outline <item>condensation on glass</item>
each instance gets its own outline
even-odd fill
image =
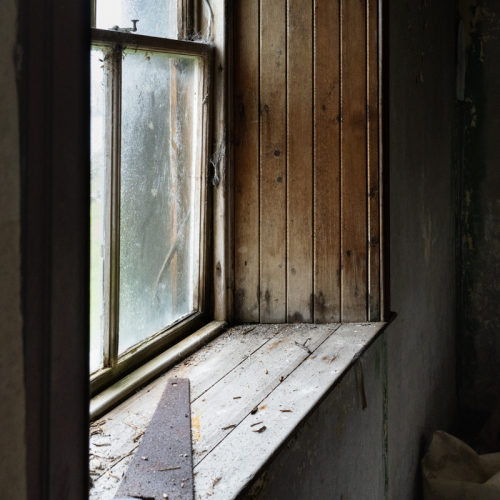
[[[156,333],[194,310],[193,292],[198,276],[193,264],[198,261],[199,228],[195,227],[196,160],[197,108],[198,61],[194,58],[174,56],[137,50],[124,50],[122,64],[122,102],[120,244],[119,319],[119,353]]]
[[[90,373],[94,372],[102,366],[103,324],[103,274],[104,222],[105,184],[105,104],[104,55],[102,50],[93,48],[91,52],[91,277],[90,300]]]
[[[177,0],[97,0],[96,5],[96,27],[100,29],[108,29],[118,25],[121,28],[132,27],[131,20],[138,20],[137,27],[137,34],[166,38],[177,38]]]

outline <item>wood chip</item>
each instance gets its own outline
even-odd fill
[[[252,427],[263,423],[263,421],[259,421],[261,422],[257,422],[250,425],[250,427]]]
[[[312,354],[312,353],[306,346],[295,341],[295,345],[301,348],[307,352],[308,354]]]
[[[92,422],[90,425],[90,427],[97,427],[102,425],[107,422],[105,418],[104,420],[102,420],[98,422]]]
[[[343,347],[331,358],[330,363],[334,361],[338,356],[343,349]]]
[[[252,409],[250,413],[253,415],[256,413],[257,413],[258,409],[258,407],[256,407]]]
[[[265,374],[268,374],[268,370],[266,369],[264,370]]]
[[[138,432],[144,433],[144,431],[137,426],[135,424],[131,423],[125,421],[124,423],[134,429]]]
[[[280,410],[280,412],[292,412],[292,410],[287,409],[284,409]]]
[[[257,430],[253,430],[252,432],[261,433],[265,431],[266,430],[266,426],[265,426],[261,427],[261,428]]]
[[[230,425],[226,427],[222,428],[222,430],[229,430],[227,429],[235,428],[236,426],[236,424],[231,424],[233,425]]]
[[[284,378],[283,376],[280,376],[280,380],[279,378],[280,382],[282,382]]]
[[[157,470],[159,471],[166,471],[180,469],[180,466],[177,466],[173,467],[166,468],[162,469]]]
[[[232,398],[234,399],[241,399],[241,397],[239,396],[235,397]]]

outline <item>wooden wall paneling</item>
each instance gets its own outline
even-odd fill
[[[368,321],[380,321],[380,204],[379,181],[379,108],[378,65],[378,0],[368,0],[367,27],[367,72],[368,94],[368,211],[369,215],[368,254],[369,284]]]
[[[261,0],[260,21],[260,121],[260,294],[260,322],[265,323],[281,323],[286,321],[286,134],[286,0]]]
[[[314,304],[313,289],[313,29],[313,6],[311,0],[288,0],[287,31],[287,274],[287,319],[289,323],[298,322],[307,323],[313,321],[313,308]]]
[[[342,66],[341,113],[342,125],[341,136],[342,152],[341,150],[342,222],[342,321],[367,321],[367,238],[368,234],[367,223],[367,115],[366,110],[367,102],[366,53],[366,1],[341,0],[341,36],[342,40],[341,55]]]
[[[339,322],[341,318],[340,311],[340,173],[340,0],[327,1],[323,0],[315,0],[314,5],[314,300],[314,319],[316,323]]]
[[[235,191],[234,195],[235,213],[235,320],[241,322],[259,322],[259,278],[260,270],[259,247],[259,0],[235,1],[234,14],[234,23],[237,28],[237,35],[235,39],[234,66],[234,143]]]

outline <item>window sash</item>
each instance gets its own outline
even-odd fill
[[[177,26],[178,39],[183,40],[187,40],[192,35],[196,17],[195,12],[195,4],[199,4],[197,0],[177,0],[177,9],[178,13]],[[96,25],[96,12],[97,6],[96,4],[97,0],[91,0],[91,28],[95,29]]]
[[[91,375],[91,391],[95,393],[181,339],[208,321],[205,311],[205,284],[207,244],[207,169],[210,151],[210,122],[211,104],[209,83],[212,64],[212,47],[206,44],[96,29],[91,28],[92,45],[109,49],[109,54],[104,63],[106,67],[106,129],[110,131],[106,136],[106,149],[107,153],[105,179],[106,198],[104,215],[105,219],[103,317],[103,367]],[[195,227],[200,229],[198,257],[194,264],[195,272],[193,299],[194,312],[178,320],[136,344],[118,357],[119,340],[118,327],[119,304],[120,230],[121,97],[122,55],[124,49],[148,50],[152,52],[197,58],[199,62],[198,95],[203,97],[195,111],[201,137],[197,137],[196,158]]]

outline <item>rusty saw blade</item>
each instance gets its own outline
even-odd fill
[[[126,499],[157,500],[193,500],[194,493],[191,436],[190,397],[189,379],[170,379],[163,394],[159,404],[137,450],[131,463],[117,491],[115,500]]]

